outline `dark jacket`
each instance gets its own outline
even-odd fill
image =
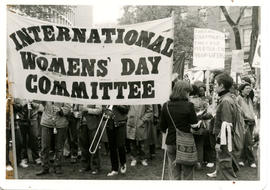
[[[88,129],[93,130],[97,128],[100,122],[102,111],[102,106],[100,105],[79,105],[79,111],[84,110],[86,111],[82,111],[82,121],[81,125],[87,125]]]
[[[28,123],[34,120],[37,120],[38,115],[38,111],[41,109],[42,105],[28,100],[20,99],[15,99],[14,109],[21,123],[30,124]]]
[[[186,133],[190,133],[191,125],[192,124],[196,124],[198,121],[195,111],[193,103],[189,102],[188,99],[180,99],[182,100],[174,101],[170,101],[168,102],[168,106],[171,116],[172,117],[177,128],[178,129]],[[176,143],[176,131],[170,118],[168,114],[166,103],[165,103],[162,108],[161,114],[160,129],[165,133],[168,128],[168,132],[166,140],[166,144],[169,145],[175,145]]]
[[[224,93],[219,94],[220,98],[218,102],[216,114],[215,118],[215,122],[213,132],[216,136],[218,136],[221,130],[222,123],[225,121],[229,123],[230,123],[234,124],[235,122],[236,101],[236,98],[232,93],[228,92],[224,92]]]
[[[113,106],[113,111],[112,109],[114,116],[114,121],[117,122],[123,121],[127,121],[127,115],[129,111],[129,109],[130,107],[126,105],[115,105],[117,106]]]
[[[127,119],[127,115],[129,111],[129,109],[130,107],[126,105],[115,105],[114,107],[113,105],[112,111],[112,115],[109,120],[108,123],[109,129],[114,129],[114,127],[121,127],[126,126]]]

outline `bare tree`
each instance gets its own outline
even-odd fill
[[[241,40],[239,29],[239,23],[243,15],[246,8],[247,7],[241,7],[240,9],[240,13],[236,21],[233,21],[227,10],[225,6],[220,6],[220,8],[223,13],[226,20],[231,27],[234,33],[235,39],[235,43],[236,49],[242,49]]]
[[[249,58],[248,58],[250,66],[252,66],[252,63],[256,48],[257,40],[258,40],[259,28],[259,8],[258,6],[254,6],[252,9],[252,30],[250,38],[250,51]]]

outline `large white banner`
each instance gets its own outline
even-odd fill
[[[200,28],[195,28],[194,31],[193,53],[193,65],[203,70],[207,70],[224,68],[225,54],[225,34],[221,32],[215,30]]]
[[[173,25],[172,18],[167,18],[138,24],[105,28],[81,28],[58,25],[20,16],[9,12],[8,15],[8,29],[7,33],[8,49],[8,71],[9,81],[13,83],[11,90],[13,97],[17,98],[85,104],[105,104],[109,105],[122,104],[153,104],[165,102],[169,97],[171,86],[171,82],[173,43]]]

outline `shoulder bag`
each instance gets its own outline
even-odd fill
[[[176,163],[186,165],[194,165],[196,164],[198,160],[197,151],[193,135],[192,133],[187,133],[183,132],[176,128],[176,126],[173,119],[171,115],[168,106],[168,102],[166,105],[168,113],[169,116],[176,131]]]

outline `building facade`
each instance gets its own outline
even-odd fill
[[[17,13],[21,15],[33,17],[41,20],[58,24],[70,26],[85,27],[92,27],[93,23],[93,10],[92,6],[83,6],[79,5],[74,6],[64,5],[15,5],[8,7],[8,8]]]

